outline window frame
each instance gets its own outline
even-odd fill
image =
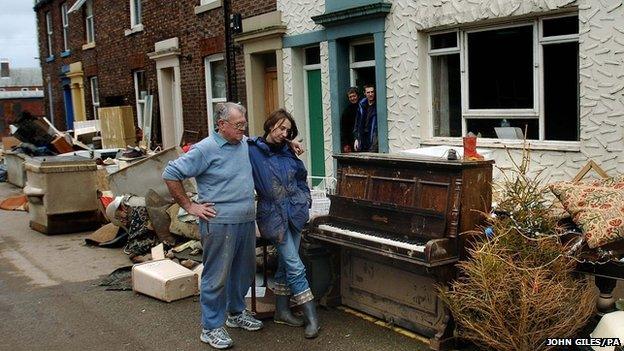
[[[98,109],[100,105],[99,94],[99,81],[97,76],[93,76],[89,78],[91,94],[91,99],[93,110],[93,116],[95,120],[99,120],[98,112],[97,109]]]
[[[146,70],[134,70],[133,73],[133,80],[135,93],[135,97],[137,113],[137,125],[143,130],[143,110],[146,100],[140,98],[139,83],[138,74],[141,73],[143,74],[143,79],[147,82],[146,75]],[[147,85],[145,91],[148,92]]]
[[[62,26],[63,34],[63,48],[65,52],[69,51],[69,28],[68,9],[67,2],[65,2],[60,5],[61,13]]]
[[[142,4],[141,0],[129,0],[130,4],[130,21],[131,27],[129,28],[133,29],[142,25]],[[137,17],[137,12],[138,14],[138,20]],[[137,9],[138,6],[138,11]]]
[[[206,99],[207,118],[208,126],[208,133],[211,133],[214,129],[214,118],[213,120],[214,113],[212,104],[222,102],[227,102],[227,96],[220,98],[218,97],[216,98],[212,96],[212,75],[211,62],[224,61],[225,65],[225,55],[222,53],[217,54],[211,55],[204,58],[204,64]],[[227,84],[227,78],[226,80],[226,86]]]
[[[537,142],[558,143],[567,145],[578,144],[580,140],[572,141],[545,139],[545,111],[543,46],[545,45],[579,41],[579,33],[549,37],[543,38],[543,21],[552,19],[568,17],[579,17],[577,12],[568,12],[559,14],[543,16],[537,18],[494,25],[452,29],[427,33],[427,41],[426,46],[428,78],[428,115],[429,127],[426,132],[432,141],[457,141],[459,137],[434,136],[434,129],[435,124],[433,111],[434,93],[432,88],[433,76],[433,58],[437,56],[459,54],[460,63],[461,113],[462,135],[467,135],[467,119],[538,119],[538,140],[530,139]],[[530,25],[533,29],[533,109],[469,109],[469,89],[468,34],[483,31],[520,27]],[[444,34],[451,32],[457,32],[458,38],[458,46],[453,48],[432,49],[431,40],[432,35]],[[494,141],[507,140],[494,138],[484,138],[485,140]]]
[[[87,0],[85,4],[85,26],[86,44],[90,44],[95,42],[95,30],[94,21],[93,4],[92,0]]]
[[[53,36],[52,15],[50,11],[46,11],[48,12],[45,12],[46,24],[46,35],[47,39],[48,57],[53,57],[53,42],[52,44]]]
[[[538,41],[537,32],[537,20],[512,23],[507,25],[499,25],[467,30],[464,31],[460,56],[464,58],[460,60],[460,71],[462,80],[461,84],[462,92],[462,117],[475,118],[490,118],[497,119],[501,117],[509,119],[532,119],[539,118],[539,103],[540,89],[539,72],[541,65],[538,61],[538,54],[536,45]],[[527,109],[471,109],[469,106],[469,82],[470,78],[469,69],[469,57],[468,36],[471,33],[521,27],[527,26],[532,26],[533,45],[532,49],[533,65],[533,108]]]
[[[350,81],[350,86],[355,86],[356,82],[355,69],[371,67],[375,68],[375,59],[371,60],[354,62],[355,56],[354,47],[359,45],[366,44],[373,44],[373,55],[374,53],[374,37],[368,36],[363,38],[352,40],[349,44],[349,59]]]

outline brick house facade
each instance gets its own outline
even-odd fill
[[[35,116],[40,117],[45,116],[43,100],[43,89],[41,77],[41,70],[38,68],[16,68],[10,67],[10,63],[8,59],[0,59],[0,137],[9,136],[9,127],[22,112],[28,112]]]
[[[177,37],[174,58],[179,69],[179,83],[179,107],[183,129],[197,131],[204,136],[208,133],[208,111],[205,66],[205,58],[220,54],[225,58],[224,0],[183,0],[174,2],[161,0],[128,1],[77,0],[39,0],[35,6],[38,26],[40,55],[44,81],[46,105],[55,125],[60,129],[67,129],[65,101],[70,99],[68,90],[72,89],[71,98],[80,97],[84,98],[84,118],[93,120],[94,114],[91,78],[96,76],[100,107],[124,105],[132,106],[138,124],[135,84],[135,72],[143,70],[146,85],[153,96],[152,120],[153,134],[159,142],[160,118],[159,73],[159,68],[160,47],[170,39]],[[242,13],[242,18],[276,10],[275,0],[237,1],[230,6],[232,12]],[[239,102],[246,103],[244,61],[235,45],[232,51],[236,56],[236,91],[233,95]],[[62,7],[64,2],[69,10],[78,2],[84,3],[75,11],[68,14],[68,40],[69,52],[64,50]],[[94,29],[94,44],[87,44],[86,15],[90,1],[92,5]],[[131,24],[131,15],[136,2],[140,3],[140,25]],[[48,52],[47,15],[49,11],[52,29],[51,42],[52,52]],[[81,84],[82,94],[72,95]],[[67,88],[67,77],[72,79],[71,88]],[[80,105],[72,113],[80,112]],[[165,84],[162,77],[161,85]]]

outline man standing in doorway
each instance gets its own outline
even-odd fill
[[[359,94],[357,87],[351,87],[347,90],[348,106],[344,110],[341,117],[341,127],[340,131],[341,137],[341,149],[343,153],[353,152],[354,135],[353,130],[354,132],[355,123],[358,110]]]
[[[254,185],[252,181],[252,170],[249,158],[247,138],[244,134],[247,126],[244,107],[235,103],[228,102],[217,106],[216,121],[219,130],[196,144],[185,154],[168,164],[163,173],[163,178],[172,196],[178,204],[188,212],[200,218],[200,231],[203,250],[203,268],[200,290],[200,304],[203,329],[200,337],[201,341],[210,344],[213,348],[222,349],[231,347],[233,342],[224,326],[254,331],[263,328],[262,322],[252,317],[245,309],[245,296],[252,282],[255,271],[255,226]],[[196,179],[198,189],[199,203],[193,203],[188,197],[182,184],[182,180],[192,177]]]
[[[354,148],[356,151],[367,152],[378,152],[377,117],[375,94],[375,89],[373,85],[365,85],[364,88],[365,97],[359,102],[358,111],[356,117],[356,122],[354,130],[355,137]]]

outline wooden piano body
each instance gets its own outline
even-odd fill
[[[455,264],[464,253],[463,238],[458,234],[473,229],[481,222],[480,211],[489,211],[491,202],[492,161],[452,161],[387,154],[358,153],[337,155],[337,193],[331,197],[330,215],[315,218],[305,236],[340,247],[341,254],[340,290],[342,304],[360,310],[421,334],[430,340],[430,347],[436,350],[444,348],[443,344],[452,333],[449,313],[438,297],[437,286],[446,284],[456,276]]]

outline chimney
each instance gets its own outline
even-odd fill
[[[9,60],[4,58],[0,59],[0,78],[10,77]]]

